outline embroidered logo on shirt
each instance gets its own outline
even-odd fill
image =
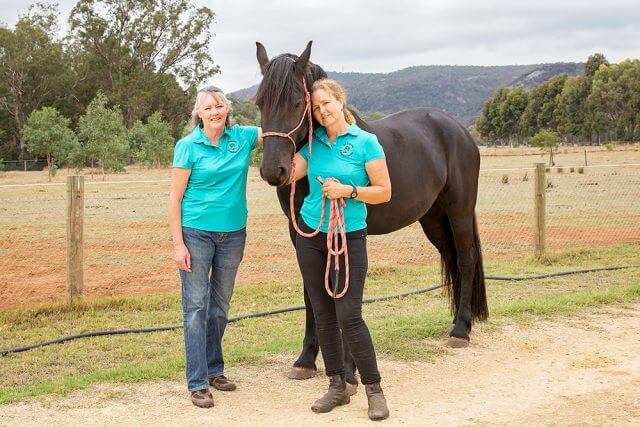
[[[239,148],[240,148],[238,143],[235,141],[230,141],[228,144],[228,148],[229,152],[234,153],[238,152]]]
[[[351,144],[348,143],[344,145],[344,146],[340,151],[343,156],[350,156],[353,152],[353,148]]]

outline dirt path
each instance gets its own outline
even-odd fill
[[[435,363],[409,363],[382,359],[380,363],[384,387],[391,410],[391,418],[385,424],[422,425],[640,425],[640,303],[626,308],[612,308],[594,311],[575,320],[564,319],[540,322],[531,327],[508,325],[501,332],[489,334],[479,330],[474,333],[472,348],[450,352]],[[275,359],[269,366],[228,368],[228,375],[237,380],[240,389],[230,394],[215,393],[216,407],[209,410],[197,409],[190,404],[182,382],[167,381],[132,384],[104,384],[64,397],[48,397],[0,407],[0,425],[190,425],[206,423],[212,425],[316,425],[325,423],[350,425],[371,424],[366,415],[366,398],[361,387],[351,404],[322,415],[312,413],[308,406],[325,391],[326,379],[322,377],[302,382],[287,380],[284,375],[290,361],[288,357]]]

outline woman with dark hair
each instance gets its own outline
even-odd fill
[[[294,157],[296,180],[308,175],[311,191],[304,200],[300,213],[300,228],[307,236],[298,234],[296,240],[296,253],[306,289],[314,311],[319,341],[327,375],[331,378],[328,392],[311,406],[314,412],[328,412],[337,406],[349,403],[350,399],[346,386],[341,331],[349,347],[365,388],[369,405],[368,415],[373,421],[388,418],[389,412],[380,384],[381,379],[370,334],[361,314],[364,286],[368,263],[366,245],[366,204],[377,204],[389,201],[391,197],[391,186],[384,153],[376,136],[359,128],[347,108],[344,90],[334,80],[320,79],[312,85],[312,109],[314,117],[321,126],[314,130],[311,149],[306,144]],[[337,298],[325,289],[325,270],[327,266],[327,233],[335,230],[329,230],[330,204],[326,199],[343,199],[345,203],[343,214],[346,240],[349,264],[347,270],[341,258],[339,272],[348,271],[349,286],[345,295]],[[342,294],[345,284],[345,272],[337,280],[334,276],[332,287]],[[321,211],[324,202],[325,214]],[[319,230],[318,234],[313,235],[314,230]]]
[[[178,265],[182,287],[182,301],[186,362],[186,378],[193,405],[211,408],[214,404],[209,385],[221,391],[233,391],[237,386],[225,377],[223,356],[221,343],[228,320],[229,303],[233,292],[236,274],[242,258],[245,244],[247,213],[246,190],[250,153],[262,140],[262,131],[259,127],[230,125],[230,104],[221,89],[211,86],[198,91],[192,115],[195,126],[192,132],[177,143],[174,150],[173,170],[169,200],[169,219],[174,247],[174,259]]]

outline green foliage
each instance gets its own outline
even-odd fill
[[[137,121],[133,128],[129,132],[128,137],[130,147],[136,160],[149,167],[158,167],[170,164],[172,157],[174,145],[174,139],[171,133],[171,125],[167,122],[163,121],[160,113],[157,112],[148,117],[147,124]]]
[[[557,133],[549,130],[543,129],[531,138],[531,143],[534,147],[547,148],[552,147],[556,147],[560,139]]]
[[[558,106],[559,96],[563,88],[568,76],[565,74],[561,74],[543,83],[531,91],[529,97],[529,101],[520,119],[520,126],[524,134],[528,136],[533,135],[542,129],[557,129],[557,122],[555,112]]]
[[[572,136],[576,137],[587,138],[590,136],[590,130],[587,124],[587,99],[590,89],[589,81],[585,77],[577,76],[568,78],[562,91],[559,96],[556,114],[557,114],[558,131],[568,139]]]
[[[601,65],[593,78],[592,89],[587,102],[592,107],[594,127],[599,131],[603,132],[611,139],[617,139],[625,141],[631,141],[640,139],[640,60],[624,60],[619,64],[614,64],[609,66]]]
[[[68,53],[64,50],[62,42],[57,39],[57,5],[49,5],[37,3],[31,6],[26,14],[20,17],[13,30],[8,28],[0,27],[0,95],[4,109],[10,114],[2,125],[7,134],[5,138],[19,145],[21,155],[25,154],[26,146],[21,137],[21,130],[31,112],[43,106],[53,106],[66,113],[66,105],[72,97],[71,88],[74,80]]]
[[[26,143],[27,150],[32,154],[38,156],[46,157],[49,171],[49,179],[56,174],[53,168],[54,162],[58,161],[65,162],[69,157],[70,153],[77,149],[78,143],[75,133],[69,128],[70,120],[64,117],[54,107],[45,107],[31,113],[22,131],[22,137]]]
[[[495,92],[494,96],[486,102],[481,114],[476,123],[476,127],[482,137],[491,141],[497,140],[503,142],[515,139],[518,144],[524,133],[520,123],[520,119],[528,104],[529,94],[526,90],[520,87],[514,89],[510,89],[506,87],[501,87]]]
[[[78,129],[78,134],[83,143],[87,159],[101,167],[103,174],[107,171],[121,172],[129,161],[129,148],[126,129],[123,123],[123,116],[117,108],[111,108],[107,107],[108,100],[104,94],[98,93],[97,97],[88,105],[85,115],[80,118]]]
[[[606,66],[610,65],[608,61],[605,56],[601,53],[595,53],[589,57],[585,65],[585,77],[590,80],[594,77],[596,73],[602,65]]]
[[[565,74],[557,75],[528,92],[521,89],[499,88],[486,102],[480,116],[476,122],[476,127],[484,138],[501,141],[533,135],[544,129],[559,132],[566,141],[602,139],[609,140],[635,141],[640,139],[640,60],[627,60],[611,65],[602,54],[593,54],[588,60],[585,69],[585,76],[569,77]],[[522,108],[526,100],[526,108]]]
[[[543,129],[531,138],[531,144],[535,147],[539,147],[543,149],[549,149],[550,156],[549,161],[550,166],[554,166],[553,155],[553,150],[558,144],[560,140],[559,135],[555,132]]]
[[[197,8],[188,0],[159,1],[151,0],[79,0],[69,18],[71,38],[78,49],[86,53],[85,61],[96,64],[96,67],[88,69],[96,80],[102,82],[100,89],[122,108],[126,125],[131,128],[136,120],[142,119],[156,111],[162,111],[164,116],[176,124],[188,113],[193,91],[196,86],[216,74],[220,69],[213,62],[209,49],[212,34],[211,27],[215,14],[207,7]],[[191,89],[186,93],[178,82]]]
[[[229,96],[228,98],[231,104],[231,113],[234,123],[245,126],[261,126],[261,121],[260,112],[256,105],[248,101],[243,101],[233,96]]]

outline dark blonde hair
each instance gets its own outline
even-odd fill
[[[193,110],[192,111],[192,118],[194,127],[196,127],[201,123],[201,119],[199,116],[199,112],[201,101],[205,94],[212,95],[216,101],[221,101],[228,107],[228,111],[225,123],[225,127],[231,127],[231,115],[232,107],[230,101],[226,97],[222,90],[215,86],[208,86],[198,90]]]
[[[352,124],[357,123],[354,117],[348,109],[346,101],[346,93],[339,83],[332,79],[324,78],[318,80],[313,83],[311,90],[312,93],[317,90],[321,89],[327,92],[334,98],[338,101],[342,103],[344,116],[347,123]]]

